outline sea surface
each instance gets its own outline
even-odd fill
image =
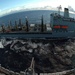
[[[7,39],[3,38],[2,40],[1,38],[0,47],[1,47],[0,50],[0,62],[1,66],[7,69],[17,72],[24,71],[28,68],[30,67],[32,59],[34,56],[35,66],[35,72],[40,73],[48,73],[61,72],[67,70],[74,69],[75,67],[75,40],[59,41],[58,40],[54,41],[45,39],[19,39],[13,38],[15,39]]]

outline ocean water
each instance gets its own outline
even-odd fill
[[[63,71],[73,69],[75,66],[75,40],[61,41],[54,41],[42,39],[40,40],[41,39],[34,40],[36,39],[32,40],[34,39],[12,39],[6,40],[8,39],[2,38],[0,44],[1,42],[0,55],[0,62],[1,66],[7,69],[17,72],[24,71],[29,67],[30,67],[32,58],[34,57],[35,63],[35,72],[46,73],[62,72]]]

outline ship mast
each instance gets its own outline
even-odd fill
[[[44,30],[43,27],[44,23],[43,20],[43,16],[42,14],[41,21],[41,32],[45,31]]]
[[[5,30],[4,22],[1,27],[2,27],[2,31],[4,34]]]
[[[15,23],[15,29],[18,30],[18,25],[16,20]]]
[[[60,15],[60,10],[62,9],[61,4],[58,8],[57,6],[58,10],[58,14]]]
[[[26,16],[26,30],[28,33],[29,29],[28,20]]]
[[[12,24],[10,19],[8,26],[8,29],[11,30],[12,28]]]

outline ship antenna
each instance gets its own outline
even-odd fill
[[[60,10],[62,9],[61,4],[58,8],[57,6],[58,10],[58,14],[60,15]]]

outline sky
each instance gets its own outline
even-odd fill
[[[48,6],[55,8],[60,5],[64,8],[65,7],[71,6],[70,7],[70,8],[75,9],[75,0],[0,0],[0,15],[10,13],[14,11],[17,11],[23,9],[21,10],[25,9],[24,10],[28,8],[30,9],[34,8],[38,9],[37,8],[45,7],[47,6],[50,7]]]

